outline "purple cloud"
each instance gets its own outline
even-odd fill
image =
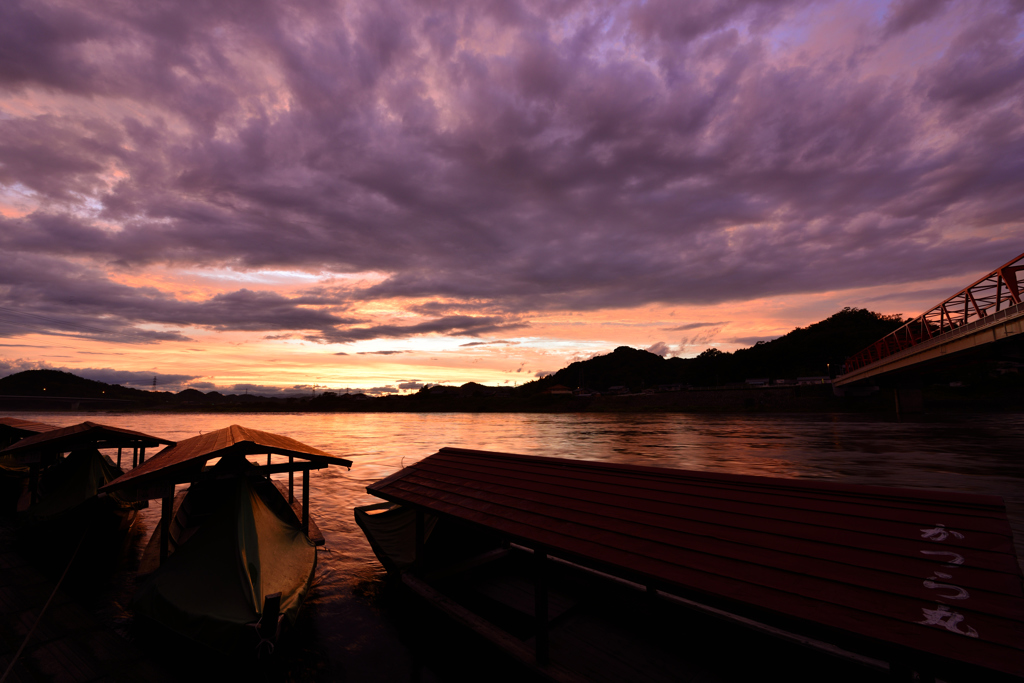
[[[0,91],[36,106],[11,108],[0,119],[0,199],[28,207],[0,217],[0,305],[15,312],[0,320],[5,335],[36,331],[142,343],[187,339],[187,327],[244,331],[338,343],[429,334],[483,336],[526,326],[531,312],[710,303],[980,274],[1019,252],[1024,168],[1022,5],[992,0],[896,0],[884,10],[869,3],[852,9],[827,0],[673,0],[431,4],[401,1],[336,7],[318,2],[199,4],[14,0],[0,4]],[[141,270],[153,264],[175,268],[286,269],[335,274],[379,272],[376,284],[339,287],[321,282],[296,297],[244,287],[195,301],[107,278],[111,268]],[[345,313],[373,299],[397,299],[425,321],[394,325]],[[834,9],[860,13],[844,35],[801,37],[800,22]],[[923,35],[941,48],[927,54],[915,49]]]

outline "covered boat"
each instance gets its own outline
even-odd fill
[[[1003,500],[995,496],[736,475],[445,448],[367,487],[367,492],[388,502],[356,509],[356,518],[385,567],[399,574],[402,584],[457,622],[494,642],[541,676],[560,681],[659,681],[752,680],[775,668],[788,680],[914,680],[987,681],[1024,679],[1024,585]]]
[[[19,499],[27,489],[29,479],[30,469],[28,465],[19,463],[12,454],[0,455],[0,513],[13,516]],[[55,425],[17,418],[0,417],[0,450],[8,447],[27,437],[57,429]]]
[[[76,535],[84,529],[111,525],[122,529],[129,525],[140,505],[121,496],[98,496],[99,488],[123,475],[120,465],[122,450],[132,448],[134,462],[144,461],[146,448],[173,444],[173,441],[135,431],[86,421],[73,426],[50,429],[22,439],[0,451],[0,459],[27,470],[27,485],[17,504],[20,519],[34,527],[41,524],[51,526],[41,536],[48,537],[52,534]],[[116,449],[118,453],[118,463],[98,449]]]
[[[311,584],[316,566],[316,545],[325,542],[309,515],[309,472],[332,464],[350,466],[351,462],[286,437],[236,425],[178,442],[103,489],[138,499],[162,498],[162,519],[145,552],[140,573],[144,574],[132,604],[136,614],[193,641],[226,653],[272,651],[277,638],[294,623]],[[271,473],[289,473],[289,487],[283,491],[269,478]],[[301,505],[295,498],[294,472],[303,473]],[[265,465],[250,461],[247,456],[267,457]],[[177,484],[190,484],[188,489],[175,495]],[[274,463],[273,456],[287,456],[287,462]]]

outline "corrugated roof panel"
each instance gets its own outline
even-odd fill
[[[491,528],[525,544],[662,587],[753,606],[784,617],[794,617],[867,638],[1020,675],[1024,674],[1024,590],[1003,502],[999,497],[686,471],[447,448],[367,488],[372,495],[425,508]]]
[[[173,441],[131,430],[86,421],[72,426],[54,429],[25,438],[1,451],[4,454],[11,454],[35,452],[66,452],[83,447],[94,447],[99,448],[118,447],[122,445],[138,445],[146,447],[153,447],[163,444],[173,444]]]
[[[37,434],[58,429],[56,426],[40,422],[9,417],[0,417],[0,430],[6,429],[17,432],[21,432],[33,434]]]
[[[173,477],[179,472],[200,468],[207,460],[231,454],[247,455],[273,453],[350,467],[351,461],[340,458],[286,436],[271,433],[236,425],[227,427],[183,440],[153,456],[144,463],[101,489],[106,492],[123,488],[128,485],[145,486]]]

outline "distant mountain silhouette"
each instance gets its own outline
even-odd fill
[[[694,358],[665,358],[646,351],[623,346],[609,354],[573,363],[554,374],[519,387],[522,396],[537,393],[557,384],[603,391],[616,386],[624,386],[634,392],[663,385],[717,386],[743,382],[747,379],[760,378],[774,379],[836,375],[845,359],[902,325],[903,321],[899,315],[883,315],[864,309],[846,308],[824,320],[804,328],[797,328],[779,338],[730,353],[712,347]]]
[[[190,388],[177,393],[165,391],[150,391],[110,384],[88,379],[66,372],[48,369],[24,371],[0,378],[0,396],[16,396],[50,398],[79,398],[130,401],[138,407],[171,407],[191,404],[248,403],[263,401],[279,401],[282,399],[248,395],[222,394],[215,391],[206,393]]]
[[[902,325],[901,316],[885,316],[864,309],[848,308],[805,328],[797,328],[781,337],[730,353],[711,348],[694,358],[665,358],[643,350],[622,346],[608,354],[574,363],[552,375],[517,387],[489,387],[472,382],[456,387],[430,386],[408,397],[393,396],[379,399],[328,392],[313,399],[206,393],[190,388],[177,393],[143,390],[107,384],[56,370],[30,370],[0,378],[0,396],[55,397],[131,400],[137,409],[231,410],[238,405],[268,410],[298,409],[311,410],[332,410],[343,404],[355,403],[373,410],[387,403],[390,409],[404,405],[409,409],[424,405],[425,399],[461,400],[485,404],[500,401],[508,411],[528,407],[534,396],[555,385],[606,392],[611,387],[624,387],[632,393],[667,385],[706,387],[740,383],[752,378],[781,379],[838,374],[843,360]]]
[[[56,370],[42,369],[25,371],[0,378],[0,395],[9,395],[52,397],[68,397],[134,400],[152,400],[154,393],[116,385],[112,385],[80,377],[71,373]]]

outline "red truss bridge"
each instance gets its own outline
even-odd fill
[[[1024,269],[1024,253],[1017,257],[927,311],[918,317],[846,360],[843,373],[834,380],[834,386],[840,386],[976,347],[1024,333],[1024,311],[1018,273]]]

